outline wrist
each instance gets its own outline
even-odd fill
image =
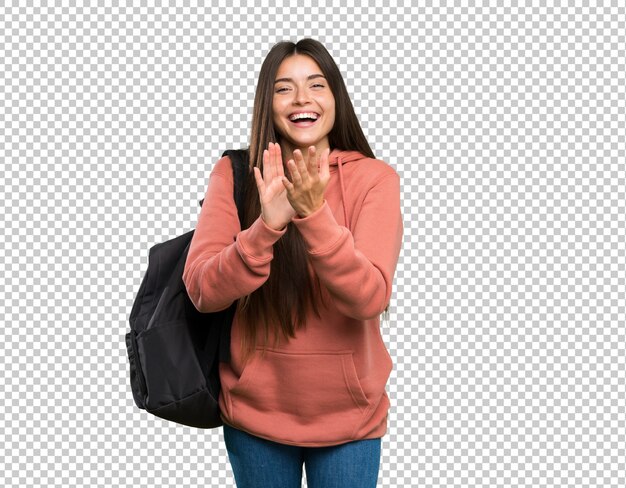
[[[303,219],[308,217],[320,211],[320,209],[324,206],[325,200],[323,200],[318,206],[312,209],[303,209],[302,211],[298,211],[296,216],[295,218]]]
[[[273,230],[278,231],[283,231],[287,224],[285,223],[281,225],[280,223],[269,221],[265,217],[262,213],[261,213],[260,217],[265,226]]]

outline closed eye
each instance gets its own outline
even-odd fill
[[[282,92],[289,89],[290,88],[284,87],[281,88],[275,91],[278,93]],[[315,84],[311,86],[314,87],[319,87],[323,88],[325,86],[322,84]]]

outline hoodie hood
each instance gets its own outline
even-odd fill
[[[339,159],[343,163],[364,159],[366,157],[359,151],[334,149],[329,153],[329,162],[330,166],[339,166]]]
[[[351,150],[349,151],[337,149],[333,149],[329,155],[329,163],[330,167],[337,166],[338,168],[339,179],[340,183],[341,197],[343,205],[344,220],[348,229],[350,226],[347,213],[344,180],[342,168],[343,163],[364,159],[366,157],[360,152]]]

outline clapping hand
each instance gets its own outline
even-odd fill
[[[255,178],[259,194],[261,206],[261,217],[268,226],[277,230],[281,230],[289,223],[296,213],[289,201],[287,197],[287,191],[283,183],[284,171],[280,145],[275,143],[269,142],[269,149],[264,150],[263,157],[263,177],[258,167],[254,167]]]
[[[288,161],[287,165],[291,178],[291,182],[283,175],[282,182],[287,192],[287,199],[299,217],[306,217],[320,208],[324,202],[324,193],[330,179],[329,166],[329,148],[324,149],[320,156],[316,157],[316,147],[311,145],[308,149],[308,158],[306,163],[301,152],[298,148],[293,153],[294,159]]]

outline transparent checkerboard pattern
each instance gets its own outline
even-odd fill
[[[234,9],[221,2],[203,8],[94,6],[0,7],[0,159],[2,163],[1,328],[0,485],[14,487],[235,486],[220,431],[202,431],[165,422],[133,406],[124,340],[130,308],[146,267],[148,247],[194,228],[210,169],[223,150],[247,145],[256,77],[265,53],[279,40],[315,37],[326,45],[340,67],[366,135],[377,156],[393,165],[401,175],[406,238],[397,269],[391,314],[381,330],[396,364],[388,385],[392,406],[383,448],[379,487],[626,486],[626,13],[623,7],[466,7],[373,7],[268,5]]]

